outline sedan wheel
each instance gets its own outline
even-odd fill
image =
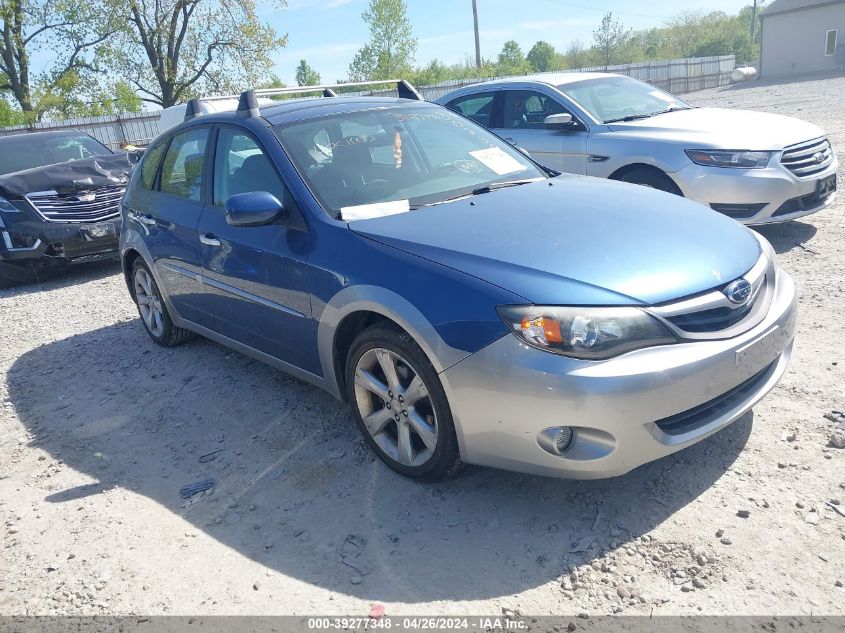
[[[437,447],[437,419],[428,390],[420,375],[405,358],[395,352],[382,348],[368,350],[359,360],[355,372],[355,388],[356,404],[367,431],[373,439],[386,454],[404,466],[416,467],[424,465],[431,459]]]

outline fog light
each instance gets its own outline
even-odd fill
[[[561,427],[557,432],[555,439],[555,446],[558,452],[561,453],[565,452],[571,445],[574,435],[573,431],[571,427]]]
[[[544,430],[539,434],[537,439],[540,446],[548,452],[554,455],[562,455],[572,446],[574,438],[574,429],[571,427],[552,427]]]

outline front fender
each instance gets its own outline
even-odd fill
[[[471,354],[471,352],[454,348],[444,341],[436,329],[412,303],[398,294],[388,289],[370,285],[355,285],[341,290],[326,304],[320,317],[317,336],[319,355],[326,389],[337,398],[343,398],[337,379],[334,366],[334,345],[338,327],[345,317],[355,312],[366,311],[379,314],[395,322],[413,337],[427,356],[437,372],[440,373]]]

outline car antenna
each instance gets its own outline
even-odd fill
[[[189,100],[186,106],[184,117],[183,121],[188,121],[192,119],[202,115],[203,113],[201,102],[201,98],[194,98]]]

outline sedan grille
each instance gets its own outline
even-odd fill
[[[52,191],[40,192],[27,194],[26,198],[47,221],[58,222],[96,222],[116,217],[120,214],[119,206],[125,187],[120,186],[94,188],[89,191],[79,191],[65,194]]]
[[[824,171],[832,164],[834,157],[831,145],[825,137],[806,142],[786,148],[781,156],[781,163],[795,175],[800,178],[810,177]]]

